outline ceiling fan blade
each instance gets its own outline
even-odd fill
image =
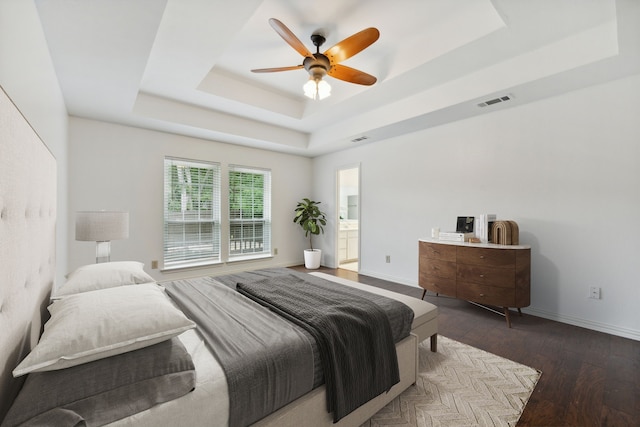
[[[314,58],[313,55],[301,41],[296,37],[294,33],[287,28],[282,22],[274,18],[270,18],[269,22],[273,29],[292,47],[300,54],[305,57],[309,57]]]
[[[303,65],[295,65],[297,66],[280,67],[272,68],[252,69],[251,72],[258,73],[263,73],[276,72],[293,70],[305,68],[304,67]]]
[[[364,85],[372,85],[378,80],[373,76],[359,70],[346,66],[338,64],[334,64],[330,69],[327,74],[332,77],[348,82],[353,83]]]
[[[353,56],[372,44],[379,39],[379,31],[375,28],[367,28],[343,40],[327,50],[324,53],[330,60],[332,64],[336,64]]]

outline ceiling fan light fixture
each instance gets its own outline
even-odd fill
[[[331,92],[331,88],[329,84],[321,78],[314,78],[312,75],[309,80],[305,84],[303,87],[304,93],[308,98],[315,100],[321,100],[327,98]]]
[[[311,39],[316,49],[316,53],[312,53],[295,35],[292,31],[276,18],[270,18],[269,23],[279,36],[295,50],[304,57],[303,63],[299,65],[283,67],[254,69],[250,71],[257,73],[266,73],[293,70],[304,68],[310,75],[310,79],[303,87],[305,95],[312,99],[323,99],[330,95],[331,87],[322,79],[327,75],[346,82],[370,86],[378,80],[373,76],[356,69],[339,64],[341,62],[357,54],[379,39],[379,31],[372,27],[365,29],[348,37],[321,54],[319,50],[326,40],[322,34],[312,34]]]

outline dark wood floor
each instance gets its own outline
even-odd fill
[[[512,329],[507,328],[504,317],[463,301],[429,294],[424,299],[439,307],[439,333],[447,337],[540,370],[542,375],[521,417],[517,426],[640,426],[640,342],[561,323],[525,314],[521,317],[512,311]],[[422,289],[394,283],[354,273],[349,270],[321,268],[323,272],[420,298]],[[301,267],[295,267],[300,271],[308,271]]]

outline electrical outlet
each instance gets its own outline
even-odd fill
[[[590,293],[589,298],[594,299],[600,299],[601,297],[601,288],[597,287],[590,287]]]
[[[151,263],[151,268],[154,269],[158,269],[158,261],[156,260],[152,260]]]
[[[273,251],[273,255],[278,255],[278,248],[274,248]]]
[[[386,263],[390,263],[391,262],[391,258],[390,255],[386,255]]]

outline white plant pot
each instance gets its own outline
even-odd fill
[[[305,249],[304,251],[305,267],[308,269],[317,269],[320,267],[321,259],[321,249]]]

